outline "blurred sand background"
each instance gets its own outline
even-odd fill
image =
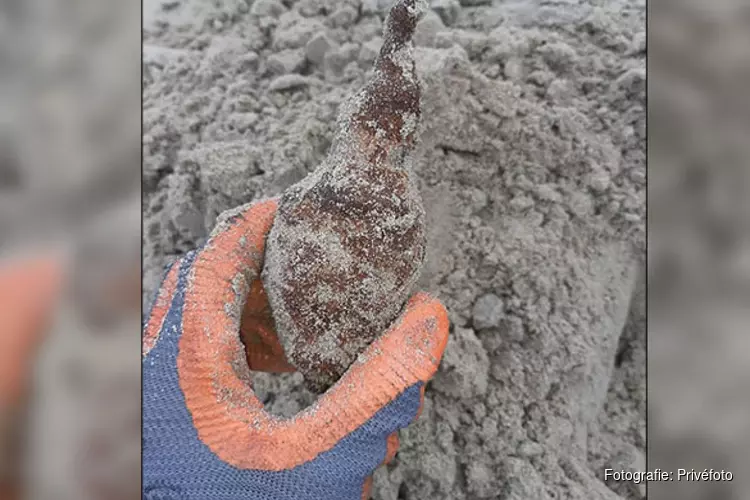
[[[2,478],[15,471],[25,476],[25,498],[135,498],[139,487],[138,436],[140,351],[137,276],[141,209],[139,157],[141,73],[137,7],[122,1],[80,2],[61,8],[41,1],[6,3],[0,9],[0,93],[4,111],[0,131],[0,252],[2,265],[20,270],[19,257],[54,251],[64,265],[65,279],[48,334],[32,365],[29,416],[24,426],[2,429],[21,439],[21,453],[2,457]],[[746,477],[750,415],[748,404],[748,282],[750,278],[748,130],[748,10],[742,2],[701,3],[654,0],[649,6],[649,204],[648,468],[724,468],[733,472],[736,480],[728,484],[651,484],[650,498],[750,498]],[[508,470],[498,488],[471,492],[467,484],[494,484],[493,471],[458,460],[457,477],[451,487],[461,488],[466,498],[522,498],[504,484],[513,478]],[[642,491],[617,485],[593,486],[586,498],[637,497]],[[10,328],[8,302],[0,304],[0,339],[5,349],[20,332]],[[584,472],[565,465],[570,482],[602,481],[602,474],[591,462]],[[389,471],[377,493],[387,499],[399,476]],[[412,474],[432,466],[419,462],[420,444],[411,454]],[[644,470],[637,453],[621,456],[623,465]],[[477,345],[465,330],[475,328],[468,317],[460,331],[463,344]],[[516,470],[518,478],[538,474],[543,467],[534,465]],[[632,329],[643,334],[643,311],[636,311]],[[436,430],[425,425],[415,434],[431,436]],[[3,406],[3,423],[12,410]],[[441,382],[449,390],[454,379]],[[153,292],[153,278],[144,291]],[[563,12],[569,3],[557,2]],[[577,498],[565,492],[558,498]]]
[[[649,468],[730,469],[736,478],[730,483],[652,484],[650,491],[653,498],[689,498],[750,499],[750,358],[750,144],[747,140],[750,129],[750,102],[748,98],[750,59],[745,48],[750,40],[750,12],[746,3],[724,1],[709,5],[701,2],[651,1],[649,41],[649,261],[648,358]]]
[[[50,2],[3,2],[0,11],[0,92],[2,107],[0,131],[0,243],[3,264],[7,266],[32,257],[53,255],[65,274],[52,320],[34,360],[26,414],[19,414],[14,427],[6,432],[22,435],[19,453],[2,461],[7,473],[22,474],[26,488],[23,497],[40,499],[133,498],[139,495],[140,359],[140,11],[139,3],[106,1]],[[13,344],[6,339],[29,332],[9,331],[1,324],[4,345]],[[4,319],[19,311],[15,307],[2,311]]]

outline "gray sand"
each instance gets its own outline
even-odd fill
[[[376,473],[375,499],[556,498],[641,498],[643,489],[603,481],[603,468],[643,469],[645,442],[645,346],[643,276],[645,237],[645,4],[631,1],[506,2],[433,0],[433,10],[418,27],[416,62],[423,87],[421,143],[414,162],[428,218],[428,249],[420,286],[445,302],[452,321],[451,339],[439,373],[429,385],[422,419],[403,433],[397,461]],[[362,86],[378,48],[388,2],[379,0],[318,1],[234,1],[216,9],[211,2],[168,2],[165,7],[147,0],[144,58],[144,301],[149,302],[165,264],[205,240],[221,211],[280,192],[314,170],[328,153],[339,105]],[[258,389],[272,411],[289,414],[311,402],[298,376],[258,378]]]

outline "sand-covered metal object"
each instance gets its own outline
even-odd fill
[[[279,337],[288,359],[304,375],[310,389],[322,392],[336,381],[367,346],[388,328],[399,315],[418,278],[425,251],[425,223],[424,210],[412,171],[412,157],[420,115],[420,87],[415,70],[413,36],[417,23],[428,7],[424,0],[399,0],[392,8],[386,21],[382,47],[376,61],[372,80],[343,107],[337,125],[337,132],[327,158],[314,172],[284,193],[267,243],[263,277]]]

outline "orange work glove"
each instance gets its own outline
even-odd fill
[[[420,413],[425,383],[435,374],[446,345],[449,324],[445,308],[436,300],[421,293],[412,298],[401,317],[359,357],[338,382],[309,407],[288,420],[267,413],[253,391],[253,370],[291,371],[274,332],[271,315],[260,278],[266,235],[272,224],[278,202],[271,200],[245,207],[220,222],[205,247],[187,255],[168,272],[145,327],[143,359],[143,492],[145,499],[169,498],[196,499],[214,498],[266,500],[366,499],[373,470],[393,457],[398,446],[397,431],[412,422]]]

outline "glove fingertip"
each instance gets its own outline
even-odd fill
[[[182,260],[178,259],[171,267],[164,278],[162,285],[151,308],[149,318],[144,328],[142,343],[142,356],[146,357],[156,344],[165,319],[173,300],[177,287],[179,272]]]
[[[371,475],[365,479],[363,486],[362,500],[369,500],[371,499],[371,495],[373,483],[373,476]]]
[[[424,402],[426,385],[422,385],[420,388],[420,391],[419,406],[412,422],[416,422],[421,416],[424,406]]]
[[[389,435],[387,440],[386,447],[386,454],[383,463],[384,465],[390,463],[395,457],[399,449],[400,443],[398,431],[394,431],[393,433]]]

